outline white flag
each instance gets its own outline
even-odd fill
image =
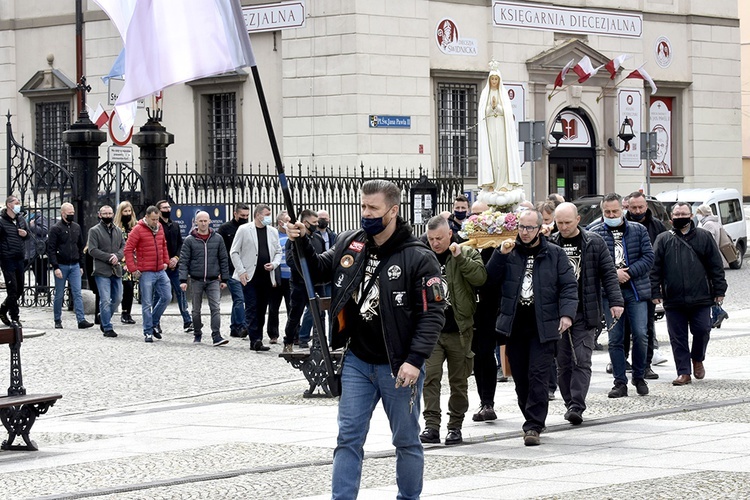
[[[126,130],[134,123],[135,102],[174,84],[228,72],[246,66],[254,66],[255,62],[238,0],[118,0],[95,0],[110,17],[117,27],[125,44],[125,65],[127,72],[125,83],[116,104],[116,111]]]

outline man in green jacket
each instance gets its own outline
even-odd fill
[[[452,241],[452,232],[446,219],[439,215],[429,220],[427,226],[427,236],[430,247],[435,253],[441,267],[441,283],[427,284],[440,291],[435,296],[441,295],[446,305],[445,314],[446,321],[433,352],[425,364],[426,375],[423,390],[425,406],[424,413],[425,429],[420,436],[421,443],[440,443],[440,402],[442,367],[447,358],[450,393],[448,405],[448,433],[445,440],[445,445],[454,445],[462,442],[461,428],[465,414],[469,407],[468,390],[468,378],[472,373],[474,355],[471,350],[473,330],[473,318],[476,307],[476,288],[485,283],[487,274],[479,252],[469,247],[461,247]]]

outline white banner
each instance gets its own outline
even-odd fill
[[[627,144],[625,152],[619,153],[619,167],[626,169],[641,169],[642,165],[640,155],[640,134],[642,130],[642,91],[637,89],[630,90],[620,89],[618,92],[618,120],[616,129],[618,133],[624,120],[628,119],[633,128],[634,138]],[[618,149],[624,147],[622,142],[619,138],[614,137],[615,144]]]
[[[617,11],[600,11],[576,8],[560,7],[537,4],[510,2],[505,1],[494,1],[492,13],[494,26],[533,29],[551,31],[641,38],[644,18],[639,14],[628,14]]]
[[[526,121],[526,86],[522,83],[508,83],[504,82],[503,84],[508,93],[513,113],[517,132],[518,130],[520,121]],[[524,143],[519,141],[519,148],[520,158],[524,158]]]
[[[305,16],[306,6],[304,0],[285,2],[247,7],[243,7],[242,12],[248,33],[272,31],[291,28],[299,28],[305,26]]]

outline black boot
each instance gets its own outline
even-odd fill
[[[130,314],[131,313],[123,312],[121,316],[121,322],[124,324],[135,324],[135,322],[132,318]]]

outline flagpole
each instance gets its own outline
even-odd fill
[[[326,377],[328,390],[332,396],[339,396],[339,388],[335,378],[335,373],[328,344],[323,329],[320,312],[320,302],[315,292],[307,261],[301,246],[301,242],[298,238],[294,243],[295,253],[305,285],[308,298],[308,302],[313,321],[315,331],[318,338],[327,374]],[[251,69],[274,159],[287,211],[292,223],[296,222],[297,218],[287,179],[270,116],[259,73],[256,65],[252,65]]]

